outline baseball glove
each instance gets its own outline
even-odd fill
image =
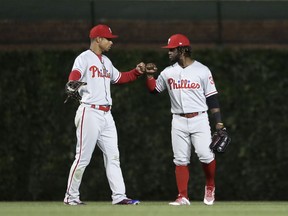
[[[223,153],[225,152],[227,147],[230,143],[231,142],[231,138],[229,136],[225,127],[224,128],[217,130],[212,136],[212,141],[209,147],[215,153]]]
[[[67,97],[65,101],[63,102],[65,103],[67,102],[69,98],[71,98],[75,100],[80,101],[81,99],[81,97],[78,91],[80,87],[87,84],[86,82],[76,81],[68,81],[65,86],[65,92],[67,95]]]
[[[146,74],[148,75],[152,75],[157,72],[157,66],[153,63],[147,63],[146,66]]]

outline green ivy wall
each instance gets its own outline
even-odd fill
[[[0,52],[0,75],[1,79],[0,90],[0,200],[63,200],[69,169],[74,157],[75,140],[74,116],[78,103],[71,101],[64,105],[65,96],[64,87],[74,60],[81,51],[54,51]],[[286,101],[288,97],[288,50],[243,50],[210,49],[206,50],[195,50],[194,58],[207,65],[212,71],[218,90],[224,121],[232,138],[232,142],[224,155],[217,155],[217,174],[216,181],[217,200],[288,200],[287,187],[288,145],[287,141],[288,123],[288,107]],[[170,101],[166,92],[156,96],[149,94],[145,86],[145,77],[141,77],[134,83],[112,87],[113,106],[112,111],[118,130],[121,164],[128,196],[145,200],[173,200],[177,194],[174,176],[174,169],[170,139]],[[81,188],[82,200],[110,200],[111,193],[106,179],[102,156],[100,150],[96,149],[90,164],[86,170]],[[116,67],[121,71],[128,71],[141,61],[147,62],[152,61],[156,63],[160,71],[168,64],[167,53],[163,52],[134,50],[130,51],[113,50],[108,55]],[[189,188],[190,200],[202,200],[205,182],[200,163],[192,153]]]

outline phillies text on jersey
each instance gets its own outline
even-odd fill
[[[79,92],[82,97],[81,103],[91,104],[106,105],[112,105],[111,91],[110,90],[111,83],[116,83],[121,76],[120,72],[115,68],[110,60],[107,56],[103,55],[101,60],[97,55],[90,50],[88,50],[81,53],[75,60],[72,70],[76,70],[81,73],[81,77],[80,81],[87,82],[87,85],[82,87]]]
[[[185,68],[183,68],[177,63],[174,64],[166,68],[161,72],[156,81],[156,89],[159,93],[167,89],[169,93],[171,100],[171,113],[189,113],[203,111],[207,111],[208,109],[206,102],[206,98],[210,96],[218,93],[215,86],[211,72],[209,68],[197,61],[194,61],[193,63]]]

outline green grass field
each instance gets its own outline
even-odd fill
[[[190,206],[169,206],[167,202],[148,202],[142,201],[138,206],[117,206],[113,205],[109,202],[87,202],[88,205],[82,206],[65,206],[62,202],[0,202],[0,216],[75,216],[118,216],[189,216],[259,216],[288,216],[288,202],[217,202],[212,206],[207,206],[200,202],[194,202],[192,201]]]

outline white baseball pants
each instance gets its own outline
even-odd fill
[[[79,199],[80,194],[79,189],[84,171],[88,164],[89,164],[96,145],[96,143],[103,153],[104,163],[109,184],[112,194],[112,205],[119,202],[126,198],[125,190],[125,186],[120,166],[117,131],[113,117],[110,111],[106,112],[93,108],[89,105],[81,104],[78,109],[75,118],[77,142],[75,159],[71,167],[68,180],[67,189],[64,200],[64,202],[68,202]]]
[[[207,164],[211,162],[214,158],[214,153],[210,150],[209,146],[211,142],[211,131],[207,111],[191,118],[187,118],[173,113],[171,134],[172,138],[172,146],[174,155],[174,159],[173,161],[175,165],[182,166],[188,165],[190,162],[192,144],[196,154],[201,162]]]

